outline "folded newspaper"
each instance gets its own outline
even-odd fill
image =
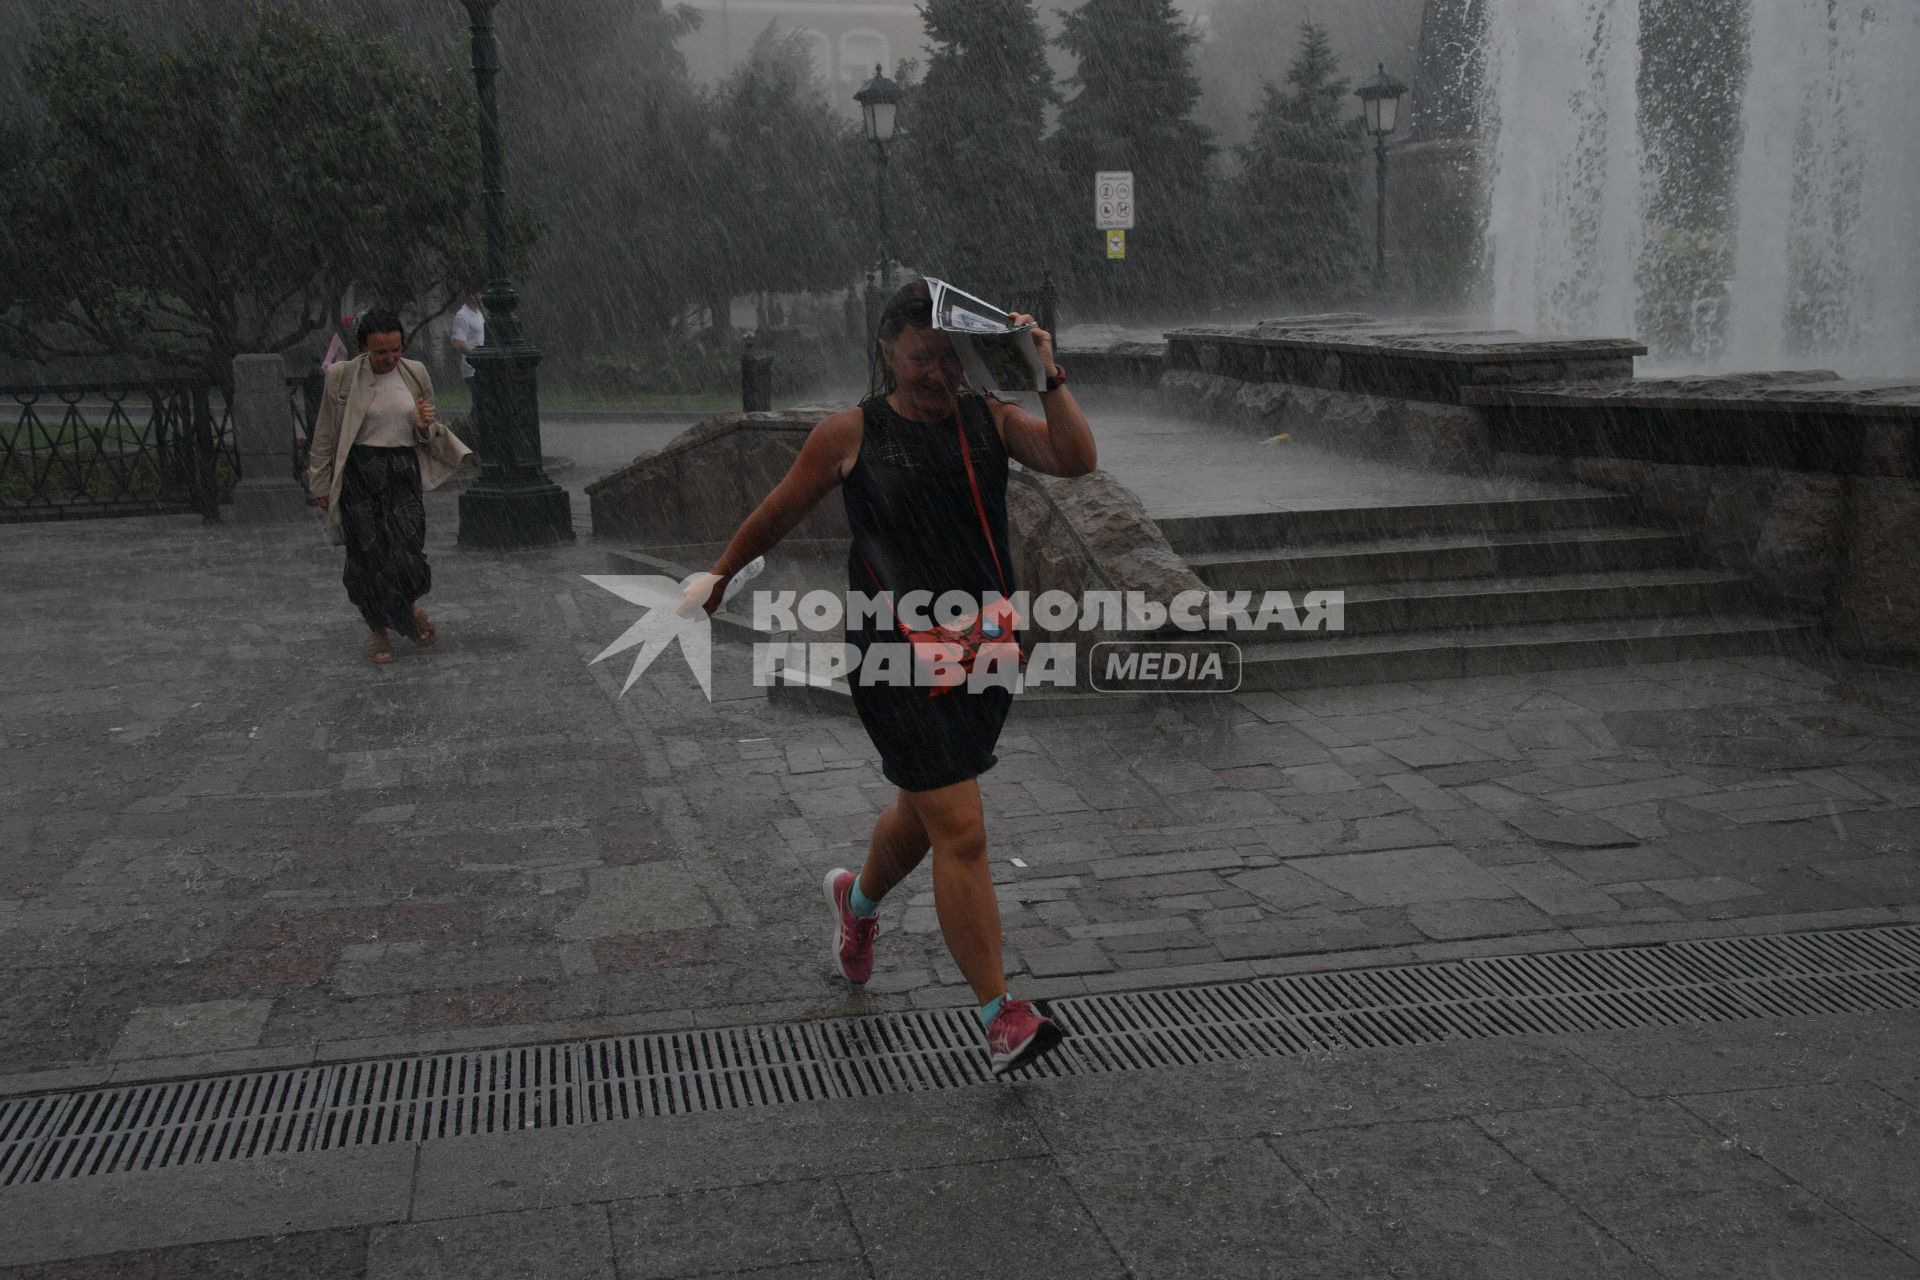
[[[1045,389],[1046,371],[1033,336],[1034,324],[1015,325],[1011,315],[940,280],[925,277],[930,290],[935,328],[949,335],[962,364],[969,385],[978,391],[1039,392]]]

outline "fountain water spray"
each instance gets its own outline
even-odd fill
[[[1854,375],[1920,373],[1920,74],[1920,0],[1749,0],[1746,79],[1731,234],[1735,244],[1723,336],[1696,337],[1691,363],[1728,369],[1762,369],[1817,361]],[[1486,251],[1496,323],[1533,332],[1634,336],[1645,322],[1640,278],[1657,173],[1640,133],[1641,0],[1488,0],[1485,123],[1492,145]],[[1692,301],[1697,319],[1720,309],[1716,296]],[[1685,164],[1685,137],[1668,141]]]
[[[1920,373],[1920,78],[1920,6],[1909,0],[1762,0],[1750,13],[1751,66],[1743,109],[1744,134],[1737,187],[1737,256],[1730,292],[1729,365],[1744,368],[1771,367],[1812,356],[1847,373]]]
[[[1490,0],[1485,27],[1489,37],[1487,68],[1493,149],[1487,246],[1496,323],[1530,332],[1633,334],[1637,305],[1635,279],[1645,219],[1645,168],[1638,124],[1639,0]]]

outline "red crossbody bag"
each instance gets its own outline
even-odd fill
[[[977,515],[993,560],[1002,598],[954,626],[938,624],[923,630],[910,630],[895,612],[895,625],[909,641],[916,665],[923,671],[919,682],[929,686],[930,696],[937,697],[963,684],[982,655],[1002,661],[1009,657],[1022,666],[1027,658],[1012,637],[1020,621],[1008,597],[1007,581],[985,511],[960,415],[956,411],[954,421],[964,466]],[[887,593],[872,566],[863,558],[867,573],[883,596]],[[995,623],[995,634],[988,634],[987,622]]]

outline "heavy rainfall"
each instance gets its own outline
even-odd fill
[[[0,0],[0,987],[0,1276],[1002,1277],[1920,1275],[1920,573],[1920,5],[1890,0]]]

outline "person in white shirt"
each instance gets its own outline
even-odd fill
[[[470,395],[473,391],[475,374],[468,357],[470,352],[484,343],[485,317],[480,305],[482,293],[478,290],[469,290],[465,304],[454,314],[449,342],[461,356],[461,373]]]

